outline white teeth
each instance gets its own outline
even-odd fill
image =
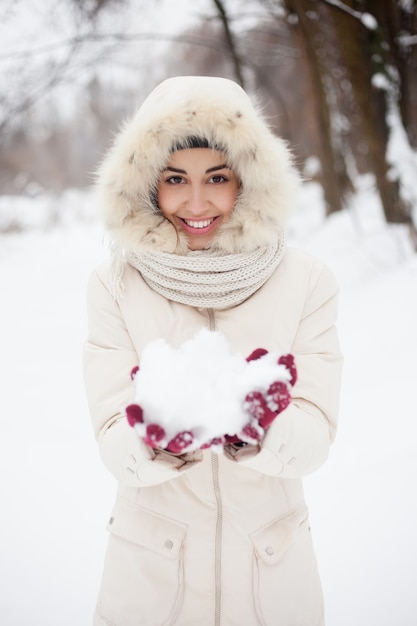
[[[193,228],[199,229],[204,228],[211,224],[214,220],[214,218],[213,218],[201,221],[197,221],[184,219],[183,220],[186,224]]]

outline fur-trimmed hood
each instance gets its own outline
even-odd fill
[[[212,247],[224,253],[234,253],[252,250],[260,246],[274,243],[282,229],[286,215],[293,208],[298,177],[289,152],[284,142],[272,133],[258,109],[239,85],[228,79],[209,77],[174,77],[166,80],[154,89],[131,120],[125,124],[105,158],[98,172],[99,197],[104,216],[104,221],[112,239],[118,247],[138,253],[142,248],[186,255],[188,249],[185,238],[178,235],[172,223],[163,217],[155,205],[155,198],[157,182],[173,148],[193,136],[207,139],[210,145],[221,148],[227,156],[229,166],[241,180],[241,189],[230,219],[222,225],[212,243]]]

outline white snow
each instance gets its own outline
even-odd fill
[[[93,198],[70,191],[63,198],[1,199],[0,224],[9,219],[11,233],[0,236],[0,286],[1,290],[0,373],[2,381],[0,431],[1,518],[0,551],[0,623],[9,626],[40,624],[47,626],[90,626],[99,583],[106,542],[105,528],[117,485],[100,461],[89,420],[83,389],[81,355],[86,330],[85,285],[92,267],[106,255],[101,228],[93,221]],[[417,599],[414,586],[417,579],[417,439],[416,386],[417,322],[417,256],[411,249],[404,226],[386,227],[378,204],[366,179],[348,210],[323,221],[319,190],[311,183],[304,188],[299,209],[290,222],[290,243],[308,250],[329,262],[341,286],[339,331],[345,359],[339,432],[326,465],[304,481],[311,514],[311,522],[327,605],[327,626],[414,626],[417,622]],[[13,222],[5,214],[19,207],[18,219]],[[52,210],[56,216],[54,227],[47,228]]]
[[[387,115],[387,122],[390,132],[389,140],[387,148],[387,161],[391,166],[388,176],[392,180],[397,180],[400,182],[401,194],[404,199],[409,202],[414,209],[414,221],[417,226],[417,189],[415,184],[417,168],[417,153],[413,151],[410,145],[397,108],[392,102]]]
[[[372,14],[365,12],[361,14],[361,21],[364,26],[369,30],[376,30],[378,27],[378,23],[376,19]]]
[[[380,72],[373,74],[371,81],[372,85],[377,88],[383,90],[388,90],[390,87],[390,82],[387,77],[386,75],[381,72]]]
[[[286,383],[290,380],[290,374],[286,367],[277,363],[281,354],[270,352],[258,359],[247,362],[244,355],[232,351],[225,336],[219,332],[212,332],[204,328],[176,349],[163,339],[158,339],[148,344],[141,355],[140,368],[134,379],[135,393],[134,400],[143,410],[144,423],[135,426],[140,436],[144,436],[146,424],[156,424],[164,429],[166,436],[165,443],[161,442],[159,447],[163,447],[179,433],[191,431],[194,436],[186,451],[195,450],[216,438],[239,433],[250,422],[250,414],[244,411],[245,398],[250,392],[258,391],[265,395],[273,382],[278,381]]]

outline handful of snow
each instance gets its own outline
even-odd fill
[[[134,402],[125,407],[126,419],[147,445],[179,454],[213,446],[214,451],[222,451],[224,444],[242,442],[254,444],[261,440],[267,427],[289,404],[291,399],[290,391],[297,377],[293,356],[276,354],[259,348],[246,358],[237,353],[232,353],[224,336],[220,333],[203,329],[175,350],[162,339],[156,340],[147,345],[143,352],[140,366],[133,369],[131,375],[135,388]]]

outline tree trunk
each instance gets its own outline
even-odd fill
[[[390,63],[398,72],[398,109],[411,146],[417,149],[417,18],[417,9],[416,0],[411,0],[408,11],[396,0],[388,0],[383,3],[373,0],[369,0],[369,8],[376,17],[384,38],[388,45],[384,47],[385,59],[386,64]]]
[[[347,69],[358,110],[362,132],[368,146],[370,167],[375,176],[376,183],[387,222],[411,224],[410,206],[401,198],[398,181],[390,179],[388,174],[390,166],[386,159],[389,130],[387,124],[387,91],[373,84],[373,77],[376,72],[385,73],[388,79],[386,60],[386,44],[379,24],[375,30],[366,27],[356,16],[336,8],[333,11],[333,23],[337,33],[341,52]],[[361,10],[367,10],[378,18],[377,6],[380,0],[369,0],[361,4]],[[344,4],[354,9],[356,3],[351,0],[345,0]]]
[[[306,90],[311,98],[310,105],[317,123],[319,155],[322,167],[322,176],[321,180],[328,214],[342,209],[344,204],[343,198],[345,189],[352,189],[352,185],[347,173],[344,161],[333,142],[333,137],[330,108],[328,102],[325,83],[327,74],[325,63],[325,45],[321,46],[322,36],[322,28],[319,17],[319,3],[315,0],[284,0],[284,4],[289,12],[297,16],[297,22],[293,27],[296,45],[301,55],[301,61],[307,84],[311,86]]]

